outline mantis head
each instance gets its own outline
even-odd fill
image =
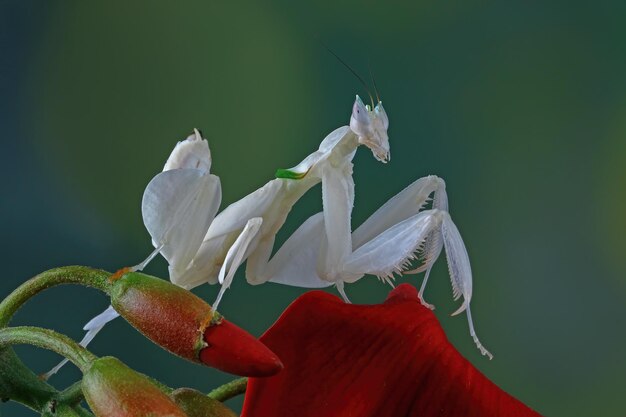
[[[367,146],[372,152],[375,158],[379,161],[385,163],[390,160],[390,153],[387,130],[389,125],[388,118],[381,101],[372,109],[369,105],[365,105],[357,94],[353,107],[350,123],[350,127],[353,132],[358,135],[358,139],[359,143]]]

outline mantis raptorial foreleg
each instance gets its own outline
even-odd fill
[[[445,182],[437,176],[427,176],[417,180],[410,185],[383,205],[358,228],[353,234],[353,247],[358,248],[364,243],[400,221],[415,215],[423,209],[432,195],[432,208],[447,211],[448,207],[447,195],[445,189]],[[440,233],[432,231],[425,239],[423,249],[420,253],[423,263],[419,268],[411,271],[404,271],[403,274],[417,273],[426,271],[419,293],[419,297],[423,305],[434,310],[432,305],[427,303],[422,297],[433,265],[442,250],[443,244]]]
[[[330,196],[333,192],[328,192],[324,211],[309,218],[285,243],[267,265],[265,269],[255,263],[251,270],[251,258],[248,263],[248,277],[250,281],[264,282],[268,280],[293,285],[304,286],[302,282],[295,282],[304,271],[311,271],[316,266],[315,280],[309,279],[309,283],[353,282],[359,279],[365,274],[372,274],[387,278],[389,274],[402,271],[395,266],[404,263],[407,257],[419,249],[424,267],[430,268],[436,259],[441,249],[441,245],[431,245],[434,250],[427,251],[430,242],[441,241],[436,230],[429,223],[424,225],[424,221],[436,217],[436,211],[419,212],[434,194],[433,208],[442,211],[447,210],[447,200],[444,181],[436,176],[427,176],[416,181],[390,200],[373,214],[358,228],[350,235],[346,233],[351,205],[351,193],[346,193],[348,197],[339,203],[344,207],[345,218],[335,220],[335,227],[326,228],[325,218],[333,218],[336,211],[325,208],[337,206]],[[365,249],[379,246],[381,252],[365,255]],[[346,184],[346,189],[351,191],[350,176],[339,182]],[[321,267],[317,268],[320,251],[326,256]],[[410,224],[417,221],[423,228],[415,232]],[[333,241],[350,243],[348,249],[343,245],[331,246]],[[370,259],[370,267],[363,265],[365,257]],[[328,183],[322,183],[333,190],[339,188]],[[328,253],[332,253],[339,262],[331,259]],[[343,228],[343,237],[337,232]],[[384,250],[390,250],[390,254],[386,255]],[[408,236],[401,242],[403,234]]]
[[[344,289],[344,282],[354,282],[367,274],[375,275],[391,285],[394,274],[426,272],[419,294],[420,299],[428,308],[434,308],[423,300],[423,294],[432,266],[445,246],[455,301],[463,296],[463,303],[454,315],[467,311],[470,333],[480,351],[491,359],[491,355],[483,346],[476,335],[469,307],[472,294],[472,277],[469,258],[461,237],[448,212],[448,203],[444,181],[434,175],[419,179],[391,199],[366,220],[357,230],[350,234],[350,218],[354,193],[351,172],[351,163],[347,160],[345,164],[327,168],[322,177],[324,212],[313,216],[294,233],[264,269],[257,265],[253,271],[248,271],[248,278],[260,280],[268,276],[270,281],[299,286],[312,286],[319,282],[335,283],[342,297],[348,302]],[[418,269],[406,271],[413,260],[420,260],[422,264]],[[432,197],[432,208],[423,210]],[[307,277],[305,281],[299,276],[304,273]],[[295,245],[297,252],[287,245]],[[314,264],[317,272],[311,273]]]

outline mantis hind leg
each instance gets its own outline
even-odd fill
[[[105,325],[119,316],[112,306],[109,307],[89,321],[83,328],[86,332],[85,336],[83,338],[79,343],[81,346],[86,347],[104,327]],[[68,361],[68,359],[64,359],[49,371],[41,376],[42,379],[46,380],[59,371]]]
[[[142,271],[159,253],[163,248],[166,244],[161,244],[155,247],[155,248],[145,260],[138,264],[130,268],[130,271],[133,272]]]

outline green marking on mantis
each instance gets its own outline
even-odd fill
[[[276,179],[277,178],[290,179],[298,180],[304,178],[307,172],[301,173],[294,172],[288,169],[278,169],[275,174]]]

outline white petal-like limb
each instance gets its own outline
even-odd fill
[[[83,328],[83,330],[91,330],[102,327],[111,321],[120,316],[111,305],[108,308],[101,313],[90,320]]]
[[[192,289],[205,283],[214,284],[218,283],[218,274],[228,249],[237,237],[230,239],[231,235],[223,235],[206,241],[203,241],[196,256],[186,267],[177,268],[171,265],[169,267],[169,275],[171,282],[186,289]]]
[[[193,287],[205,282],[217,283],[217,275],[229,248],[231,247],[244,228],[248,220],[257,217],[263,218],[262,228],[259,232],[263,237],[250,255],[248,262],[248,269],[251,264],[258,265],[260,270],[267,262],[272,250],[273,243],[272,238],[284,222],[292,206],[316,181],[308,179],[303,179],[296,181],[276,179],[269,182],[259,189],[230,205],[215,217],[209,228],[197,253],[187,269],[180,270],[170,268],[170,277],[172,281],[187,288]],[[262,283],[252,280],[252,284]]]
[[[303,223],[287,240],[270,261],[265,272],[271,282],[303,288],[322,288],[330,286],[332,282],[322,280],[318,275],[316,269],[322,238],[324,234],[324,216],[322,211],[312,216]]]
[[[80,345],[86,347],[93,339],[103,328],[106,324],[120,316],[111,305],[108,308],[98,315],[89,321],[83,328],[87,332],[83,338],[80,342]]]
[[[230,286],[237,270],[243,261],[250,245],[254,238],[256,237],[263,222],[263,218],[256,217],[249,220],[242,231],[228,251],[218,276],[218,282],[222,285],[217,298],[213,305],[212,309],[216,310],[222,298],[224,293]]]
[[[142,202],[142,212],[144,223],[152,238],[155,247],[162,246],[161,252],[171,266],[184,268],[193,259],[201,244],[204,236],[216,214],[221,201],[221,187],[219,178],[197,169],[176,169],[163,172],[154,177],[145,190]]]
[[[100,331],[105,325],[119,316],[119,315],[111,305],[108,308],[88,322],[83,328],[87,332],[83,338],[79,343],[81,346],[86,347]],[[69,360],[68,359],[64,359],[49,371],[41,376],[45,380],[46,380],[59,371]]]
[[[206,241],[225,235],[242,230],[249,219],[256,217],[264,217],[271,212],[272,205],[276,204],[278,199],[286,193],[286,184],[283,180],[275,179],[267,183],[262,187],[225,208],[219,214],[211,224],[204,239]]]

